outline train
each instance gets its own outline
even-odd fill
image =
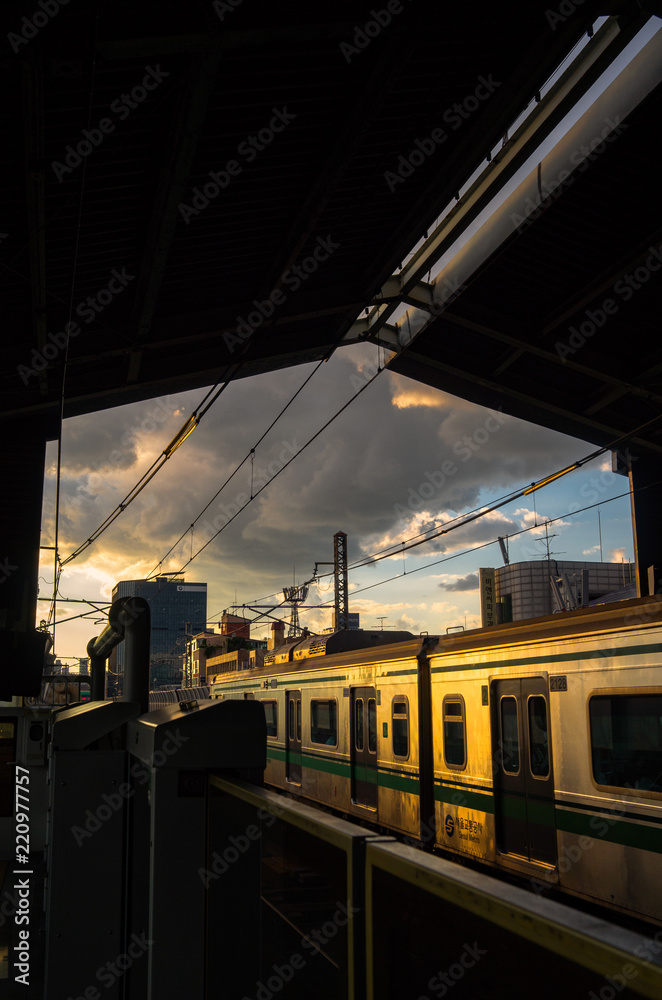
[[[662,596],[594,606],[544,617],[444,635],[356,631],[337,632],[293,640],[265,654],[264,667],[207,677],[210,698],[261,700],[267,720],[267,764],[264,783],[426,847],[525,879],[537,893],[558,890],[660,925],[662,917]]]
[[[208,700],[211,696],[209,687],[204,685],[186,688],[182,688],[162,689],[149,692],[149,709],[152,711],[170,704],[181,704],[182,702],[193,701]]]

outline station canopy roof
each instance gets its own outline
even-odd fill
[[[3,9],[6,39],[0,58],[4,144],[0,193],[0,268],[3,310],[1,418],[43,421],[54,435],[61,407],[68,416],[321,359],[348,342],[373,341],[393,350],[391,368],[417,380],[603,445],[630,434],[632,446],[656,452],[662,448],[659,332],[662,236],[657,134],[662,100],[659,48],[654,38],[592,109],[587,94],[660,5],[635,2],[437,4],[422,14],[415,3],[290,5],[238,0],[179,4],[42,0],[34,5],[8,2]],[[584,109],[576,126],[536,161],[536,154],[573,107]],[[458,254],[453,250],[473,227],[478,231]]]

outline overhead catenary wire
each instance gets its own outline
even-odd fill
[[[148,575],[147,580],[155,575],[168,557],[172,553],[200,519],[247,461],[252,460],[257,448],[296,399],[325,362],[324,358],[314,368],[261,435],[254,445],[203,508],[190,525],[180,536]],[[253,497],[253,490],[251,485],[251,500]],[[193,554],[189,562],[193,560]]]
[[[506,496],[488,507],[479,510],[469,516],[459,517],[439,530],[407,544],[402,542],[394,543],[394,551],[368,557],[353,565],[348,569],[357,569],[400,554],[418,546],[466,525],[498,509],[515,500],[532,493],[584,465],[610,450],[624,438],[620,438],[608,445],[594,451],[568,466]],[[354,400],[380,374],[379,370],[357,392],[323,427],[319,429],[261,489],[233,514],[231,518],[215,532],[199,550],[184,563],[179,572],[182,573],[185,569],[252,501],[258,495],[304,451]],[[332,571],[314,578],[318,579],[333,575]]]
[[[329,418],[301,447],[297,452],[276,471],[274,475],[255,492],[253,496],[230,517],[227,522],[223,525],[181,566],[176,575],[183,573],[187,566],[209,546],[235,519],[241,513],[281,474],[359,397],[372,383],[379,375],[383,369],[379,369],[376,373],[367,380],[346,403]],[[164,561],[160,560],[159,565]]]
[[[547,518],[546,522],[550,524],[568,517],[588,511],[645,490],[652,487],[660,485],[661,481],[630,490],[579,509],[566,512],[553,518]],[[406,578],[427,569],[498,543],[498,537],[486,542],[467,548],[434,561],[407,571]],[[352,597],[358,594],[404,577],[403,573],[399,573],[392,577],[381,580],[352,592]],[[75,620],[85,619],[96,612],[88,611],[60,621],[59,624]],[[534,524],[508,535],[510,539],[541,527]],[[251,604],[256,605],[280,592],[275,593],[255,601],[240,606],[249,608]],[[315,610],[322,606],[310,606],[301,608],[302,612]],[[260,614],[255,620],[250,620],[250,625],[259,620],[264,615]],[[321,574],[321,578],[333,575],[332,571],[325,574]],[[208,617],[208,622],[214,622],[217,616]],[[400,552],[393,552],[390,557],[398,556]],[[363,566],[371,565],[370,561],[363,564]],[[284,601],[275,607],[283,606]]]
[[[498,544],[498,537],[461,550],[420,566],[384,579],[355,590],[351,594],[352,598],[359,594],[386,584],[409,577],[444,563],[481,550],[492,545]],[[631,496],[633,491],[628,491],[576,510],[567,512],[552,518],[547,518],[545,523],[550,524],[573,515],[585,512],[625,497]],[[534,524],[509,534],[508,538],[514,538],[527,533],[542,526]],[[299,610],[303,613],[322,609],[322,605],[304,606]],[[638,490],[644,490],[652,486],[661,485],[658,483],[642,486]],[[262,614],[250,621],[251,625],[258,621]],[[400,552],[392,552],[391,558],[399,556]],[[321,576],[333,575],[332,571]],[[249,603],[241,607],[250,607]],[[362,565],[370,565],[369,562]],[[257,605],[257,601],[252,603]]]

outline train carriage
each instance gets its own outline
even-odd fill
[[[268,735],[266,783],[440,849],[528,877],[538,892],[552,886],[662,923],[662,600],[642,599],[440,637],[385,633],[339,633],[292,643],[272,652],[260,670],[236,671],[211,679],[211,697],[256,698],[264,703]]]

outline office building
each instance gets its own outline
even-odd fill
[[[165,575],[148,580],[131,580],[117,582],[112,593],[112,602],[122,597],[141,596],[150,603],[151,621],[150,665],[150,690],[181,684],[186,637],[205,631],[207,614],[207,583],[186,582],[182,575]],[[120,691],[124,668],[124,644],[120,643],[110,656],[111,683]]]
[[[482,622],[483,627],[505,622],[544,616],[578,607],[636,596],[634,580],[634,564],[624,563],[558,560],[553,558],[515,563],[499,567],[480,570],[480,587]]]

